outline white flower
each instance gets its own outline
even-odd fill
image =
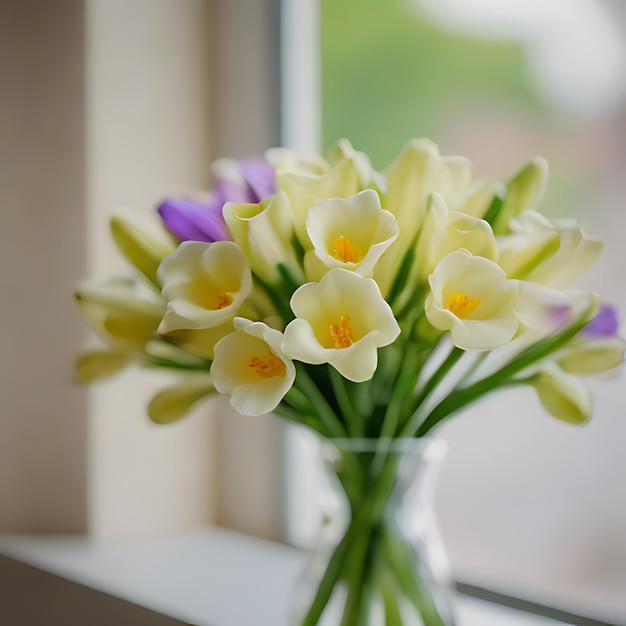
[[[543,199],[547,187],[548,173],[548,165],[544,158],[538,156],[526,163],[507,183],[503,202],[492,224],[494,232],[499,235],[508,232],[511,220],[522,213],[528,211],[535,211]]]
[[[509,277],[536,282],[553,288],[562,289],[569,287],[595,262],[602,250],[602,242],[599,238],[588,236],[576,220],[551,220],[534,211],[526,211],[510,222],[510,233],[497,238],[500,251],[499,263]]]
[[[322,174],[306,173],[302,171],[295,171],[279,167],[276,172],[277,187],[286,193],[290,201],[293,212],[293,222],[298,239],[305,250],[312,248],[306,229],[307,214],[310,207],[318,201],[330,198],[348,198],[354,196],[359,190],[359,168],[352,158],[345,158],[339,162],[327,172]]]
[[[124,352],[99,350],[94,350],[80,354],[75,364],[75,372],[77,381],[81,383],[89,383],[115,375],[122,370],[129,364],[131,357],[128,353]]]
[[[425,280],[432,272],[443,257],[456,250],[465,250],[475,256],[480,256],[496,262],[498,258],[498,251],[496,241],[490,226],[486,221],[457,212],[449,211],[443,198],[438,193],[433,193],[430,197],[423,228],[421,232],[417,247],[417,261],[416,266],[421,279]]]
[[[386,178],[381,174],[374,170],[371,164],[369,157],[363,152],[355,150],[351,143],[348,139],[342,138],[330,149],[329,160],[333,164],[345,159],[350,159],[355,163],[359,177],[359,183],[361,188],[367,188],[374,185],[384,192],[386,187]]]
[[[148,414],[151,420],[158,424],[168,424],[176,421],[183,417],[199,402],[211,394],[214,390],[214,386],[208,374],[204,373],[186,376],[180,383],[164,388],[154,396],[148,406]]]
[[[216,389],[221,393],[231,395],[231,405],[242,415],[255,416],[270,412],[277,406],[291,387],[295,379],[295,367],[291,360],[285,356],[281,348],[282,333],[261,322],[254,322],[241,318],[234,318],[235,331],[218,342],[214,349],[214,361],[211,367],[211,376]]]
[[[548,361],[544,364],[539,372],[530,383],[535,389],[542,404],[549,413],[560,420],[574,424],[581,424],[587,421],[592,411],[592,401],[590,392],[582,380],[576,376],[566,372],[556,364]]]
[[[401,331],[389,306],[382,297],[374,280],[337,267],[329,271],[319,283],[310,283],[302,286],[292,296],[291,307],[296,317],[286,328],[282,345],[283,351],[292,358],[311,364],[329,363],[346,378],[357,383],[371,378],[377,366],[377,348],[388,345],[394,341]]]
[[[601,374],[618,368],[624,363],[625,341],[618,337],[612,337],[588,339],[581,337],[555,356],[555,360],[567,372],[578,375],[592,375]]]
[[[456,347],[467,350],[488,350],[505,344],[513,338],[519,325],[514,309],[518,297],[519,287],[517,281],[508,280],[500,267],[491,261],[480,257],[474,257],[464,251],[456,251],[443,258],[429,278],[431,292],[427,298],[425,312],[427,319],[435,328],[445,331],[449,330]]]
[[[383,294],[387,294],[406,250],[413,245],[416,236],[422,227],[430,193],[437,192],[448,202],[461,198],[471,182],[471,163],[463,157],[442,157],[436,144],[426,139],[415,139],[406,144],[398,156],[386,171],[387,185],[382,204],[384,209],[389,211],[395,216],[400,228],[400,234],[396,241],[383,256],[377,266],[375,276]]]
[[[304,155],[294,150],[283,147],[275,147],[267,150],[264,155],[265,160],[272,165],[275,170],[279,169],[283,172],[287,172],[298,173],[308,175],[322,175],[328,172],[331,168],[328,162],[322,157],[318,155]]]
[[[429,195],[433,192],[438,192],[447,200],[458,195],[469,186],[471,179],[471,164],[467,159],[460,157],[441,157],[437,146],[431,141],[424,139],[417,139],[408,143],[385,173],[388,179],[388,186],[385,196],[385,208],[395,215],[403,232],[413,234],[417,232],[423,221]]]
[[[82,315],[93,331],[116,351],[128,353],[142,351],[145,345],[155,334],[165,312],[165,301],[158,293],[142,284],[128,279],[113,279],[100,283],[87,281],[76,290],[75,296]]]
[[[288,268],[295,280],[301,280],[303,276],[292,243],[294,231],[292,212],[288,197],[282,191],[256,204],[226,203],[223,208],[223,215],[234,242],[238,245],[248,262],[252,271],[263,280],[271,284],[279,280],[280,276],[276,268],[280,262]]]
[[[233,331],[233,324],[230,320],[223,324],[209,328],[203,329],[181,329],[175,330],[165,335],[166,340],[189,354],[205,359],[210,360],[214,359],[214,348],[217,342]]]
[[[157,221],[153,216],[145,216],[129,212],[122,215],[116,215],[111,218],[110,225],[112,237],[117,247],[127,260],[131,263],[152,282],[158,285],[157,276],[157,270],[160,263],[167,257],[175,252],[177,245],[176,239],[166,230],[161,221]]]
[[[159,329],[162,334],[183,328],[194,329],[210,328],[221,325],[234,317],[243,302],[250,292],[252,285],[251,272],[242,253],[235,243],[227,241],[209,243],[188,241],[181,244],[175,253],[163,261],[159,268],[158,276],[163,286],[162,292],[168,302],[167,311]]]
[[[372,190],[365,190],[348,199],[333,198],[319,202],[310,208],[307,217],[307,232],[315,249],[306,253],[305,260],[308,278],[319,279],[329,268],[338,267],[354,271],[363,276],[371,276],[375,265],[382,254],[397,237],[399,230],[397,223],[392,214],[382,209],[378,194]],[[322,264],[321,275],[312,276],[309,271],[314,257]]]

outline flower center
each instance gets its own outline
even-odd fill
[[[331,254],[336,259],[344,263],[348,262],[355,263],[361,262],[362,258],[361,249],[353,245],[347,237],[343,235],[339,235],[335,240],[333,249]]]
[[[346,348],[353,345],[352,328],[350,322],[349,316],[342,316],[340,318],[340,322],[338,325],[330,324],[330,335],[333,342],[333,347],[337,349]]]
[[[463,292],[453,293],[449,298],[448,308],[453,314],[462,319],[468,316],[481,304],[481,300],[478,298],[471,298]]]
[[[284,376],[286,373],[286,364],[270,349],[268,349],[269,355],[267,359],[262,359],[256,356],[251,358],[248,366],[253,369],[258,376],[264,379],[268,379],[279,376]]]
[[[233,303],[233,299],[232,295],[228,292],[220,292],[217,297],[217,310],[220,310]]]

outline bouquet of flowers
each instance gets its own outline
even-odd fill
[[[618,337],[617,311],[594,294],[570,288],[599,255],[603,246],[573,219],[549,219],[537,211],[546,186],[547,166],[541,158],[532,160],[506,181],[472,178],[470,162],[460,157],[442,157],[433,142],[421,138],[408,143],[383,174],[373,169],[367,156],[342,139],[326,158],[302,156],[286,149],[270,149],[263,160],[218,160],[214,165],[215,188],[208,195],[166,199],[153,215],[117,215],[110,221],[113,239],[134,270],[125,277],[79,286],[75,296],[85,320],[105,344],[78,356],[77,377],[87,383],[115,373],[131,364],[177,370],[183,377],[154,397],[148,408],[150,419],[160,424],[179,420],[198,400],[225,393],[236,411],[249,417],[271,412],[311,428],[329,440],[376,440],[379,463],[356,463],[351,452],[342,453],[338,473],[351,504],[353,524],[327,566],[304,623],[316,624],[340,580],[349,587],[341,624],[362,624],[364,598],[379,594],[387,623],[401,623],[407,603],[428,624],[449,624],[423,586],[399,561],[392,542],[375,541],[383,516],[358,504],[388,501],[397,474],[391,442],[425,437],[443,420],[492,391],[514,385],[531,386],[550,415],[578,425],[589,419],[593,404],[583,378],[616,369],[624,360],[624,341]],[[375,561],[383,563],[374,575],[364,564]],[[392,601],[400,588],[407,601]]]

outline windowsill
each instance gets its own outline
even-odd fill
[[[179,533],[164,537],[126,541],[95,541],[83,536],[40,536],[0,535],[0,553],[44,571],[190,624],[221,626],[287,626],[290,594],[305,563],[305,555],[296,549],[215,527]],[[458,594],[459,626],[546,626],[564,623]]]

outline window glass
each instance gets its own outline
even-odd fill
[[[322,0],[321,34],[323,147],[328,148],[342,136],[370,155],[376,168],[384,169],[409,138],[425,136],[435,141],[443,154],[459,154],[471,158],[476,177],[495,174],[504,178],[537,154],[544,156],[550,164],[550,182],[542,211],[551,216],[577,216],[589,231],[605,238],[605,251],[598,264],[578,283],[581,288],[596,289],[626,312],[625,252],[626,214],[622,207],[626,192],[626,104],[626,12],[622,3],[585,0],[387,0]],[[546,415],[530,389],[506,391],[457,416],[438,432],[450,443],[448,457],[439,485],[438,507],[440,522],[457,578],[508,592],[622,621],[626,618],[626,457],[622,452],[626,431],[623,409],[623,382],[594,382],[595,414],[584,428],[565,425]]]

